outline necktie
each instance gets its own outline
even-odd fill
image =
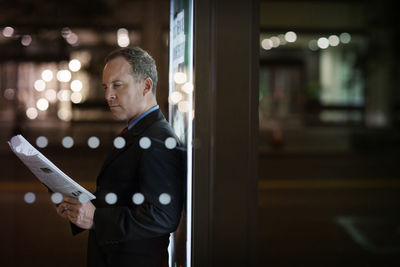
[[[128,127],[126,127],[120,132],[119,136],[123,136],[128,130]]]

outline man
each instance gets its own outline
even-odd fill
[[[73,233],[76,234],[89,228],[87,266],[108,266],[168,266],[168,254],[169,234],[175,230],[180,220],[183,200],[183,184],[186,167],[184,163],[185,153],[181,147],[165,146],[167,140],[179,143],[178,139],[160,111],[156,101],[157,72],[155,62],[147,52],[139,48],[134,48],[125,48],[114,51],[106,58],[106,64],[103,71],[103,84],[108,105],[115,119],[127,121],[127,128],[120,134],[125,140],[125,146],[121,148],[114,147],[104,164],[97,179],[96,200],[83,203],[74,198],[66,197],[57,208],[57,213],[71,222]],[[109,196],[117,196],[116,203],[108,201]],[[146,145],[141,144],[144,139]]]

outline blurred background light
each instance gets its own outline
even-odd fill
[[[318,45],[317,40],[310,40],[308,44],[309,49],[313,51],[317,51],[318,49]]]
[[[32,37],[29,35],[23,35],[21,39],[21,44],[24,46],[28,46],[30,45],[32,41]]]
[[[57,100],[57,92],[53,89],[47,89],[44,93],[45,98],[50,102],[53,103]]]
[[[292,31],[288,31],[285,35],[284,37],[286,41],[292,43],[296,41],[297,39],[297,35],[296,33]]]
[[[76,72],[80,70],[81,68],[81,62],[77,59],[73,59],[69,62],[69,66],[68,64],[70,70],[74,72]]]
[[[338,36],[336,35],[331,35],[331,37],[330,35],[328,39],[329,41],[329,45],[334,47],[338,45],[339,45],[340,41]]]
[[[276,48],[277,47],[280,45],[280,39],[278,37],[274,36],[269,39],[272,41],[272,47]]]
[[[27,109],[26,112],[26,116],[30,119],[32,120],[37,118],[38,114],[38,112],[36,108],[32,107],[31,107]]]
[[[263,49],[268,50],[272,49],[273,45],[272,41],[270,41],[272,40],[267,38],[262,40],[261,45]]]
[[[71,32],[66,39],[67,43],[69,43],[70,45],[74,45],[73,46],[78,44],[79,39],[78,35],[72,32]]]
[[[47,82],[51,81],[53,78],[53,72],[51,70],[47,69],[43,71],[41,75],[42,79]]]
[[[4,92],[4,97],[8,100],[13,100],[15,96],[15,89],[11,88],[7,88]]]
[[[279,34],[278,37],[280,41],[281,46],[282,45],[284,45],[288,42],[285,40],[285,35],[283,34]]]
[[[322,37],[318,39],[317,43],[319,48],[324,49],[328,48],[329,46],[329,41],[326,37]]]
[[[40,98],[36,103],[36,106],[39,110],[44,111],[48,109],[49,105],[49,104],[48,100],[44,98]]]
[[[42,80],[36,80],[34,84],[35,91],[36,89],[39,92],[43,91],[43,89],[44,91],[46,87],[46,83]]]
[[[81,90],[83,86],[81,81],[79,80],[73,80],[70,85],[71,90],[75,92],[77,92],[81,91]]]
[[[2,33],[4,33],[2,34],[6,37],[11,37],[13,35],[14,31],[15,30],[11,27],[8,26],[4,28]]]
[[[130,43],[129,34],[128,30],[124,28],[119,28],[117,32],[117,42],[120,47],[127,47]]]
[[[186,82],[187,78],[185,73],[181,72],[176,72],[174,75],[174,79],[175,83],[180,84],[182,84]]]
[[[66,108],[60,108],[57,113],[58,118],[64,121],[70,121],[72,117],[72,114],[70,110]]]
[[[57,80],[61,82],[69,82],[71,78],[71,72],[67,70],[61,70],[57,72]]]
[[[176,91],[170,94],[169,100],[170,104],[174,105],[176,104],[183,99],[183,95],[180,92]]]
[[[178,103],[178,110],[184,113],[189,111],[191,110],[191,106],[189,102],[187,101],[182,101]]]
[[[65,90],[60,90],[57,94],[57,98],[61,101],[68,101],[70,100],[70,96],[71,94],[70,90],[67,90],[63,89]]]
[[[182,87],[182,91],[186,93],[187,94],[191,94],[193,92],[193,88],[194,88],[192,84],[190,83],[185,83]]]
[[[351,39],[351,35],[349,33],[345,32],[343,33],[341,33],[339,37],[341,42],[344,44],[346,44],[350,43]]]
[[[81,93],[77,92],[75,92],[71,94],[71,101],[76,104],[80,103],[81,102],[83,97]]]
[[[62,37],[66,39],[67,38],[69,37],[72,32],[70,29],[71,28],[65,27],[61,30],[61,33]]]

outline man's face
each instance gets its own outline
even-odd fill
[[[105,90],[105,97],[114,118],[118,120],[124,120],[128,121],[134,119],[145,111],[144,86],[144,82],[137,79],[132,75],[132,68],[126,59],[122,57],[118,57],[109,61],[105,66],[103,72],[103,86]]]

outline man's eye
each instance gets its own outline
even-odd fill
[[[117,83],[113,85],[115,89],[116,88],[120,87],[123,85],[119,83]]]

